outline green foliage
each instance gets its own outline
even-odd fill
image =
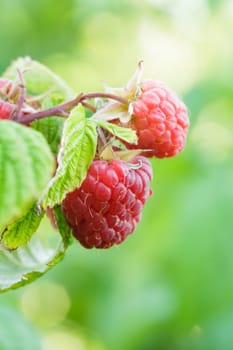
[[[54,209],[57,224],[62,238],[57,246],[49,247],[42,242],[38,234],[34,235],[40,225],[44,212],[37,213],[39,209],[37,202],[52,176],[54,169],[54,158],[49,148],[56,154],[61,140],[63,121],[57,117],[53,117],[33,122],[30,128],[23,126],[11,121],[1,121],[0,127],[1,131],[0,137],[1,155],[0,164],[1,182],[0,219],[1,241],[2,245],[0,253],[0,290],[3,291],[21,286],[32,281],[42,275],[61,259],[71,241],[71,233],[59,208]],[[43,94],[39,99],[43,109],[56,105],[73,96],[72,90],[57,76],[44,66],[35,61],[26,58],[17,60],[7,69],[5,76],[11,79],[18,79],[18,69],[25,73],[27,93],[36,95]],[[75,116],[82,118],[80,128],[85,124],[85,113],[79,109]],[[72,118],[66,124],[72,128]],[[85,137],[89,137],[87,126],[87,131],[83,138],[85,143]],[[96,140],[91,150],[95,153]],[[70,140],[68,135],[68,149]],[[93,130],[97,136],[94,125]],[[88,120],[87,124],[92,124]],[[81,148],[85,146],[81,143]],[[71,128],[68,132],[72,133]],[[71,153],[75,151],[71,149]]]
[[[58,226],[61,231],[61,235],[62,239],[57,236],[55,241],[51,241],[48,236],[47,239],[42,239],[39,233],[34,234],[31,240],[26,244],[13,251],[8,251],[5,249],[0,250],[0,292],[4,292],[11,289],[20,287],[33,281],[49,270],[63,258],[66,250],[70,243],[70,231],[65,223],[64,218],[60,210],[56,209],[56,218]],[[10,244],[14,243],[18,244],[17,237],[12,236],[10,241],[9,239]],[[30,230],[30,225],[34,225],[34,230],[36,225],[33,222],[31,217],[31,223],[28,224]]]
[[[24,77],[27,89],[27,92],[31,95],[38,95],[47,93],[47,96],[44,97],[52,96],[49,98],[54,99],[54,96],[56,96],[56,101],[70,99],[73,97],[73,92],[69,86],[57,75],[49,69],[40,63],[35,61],[28,57],[24,58],[20,58],[13,62],[9,68],[5,71],[4,76],[9,79],[13,80],[18,79],[18,70],[24,73]]]
[[[24,214],[32,205],[41,193],[44,188],[51,177],[54,170],[54,160],[47,143],[43,136],[38,132],[10,121],[0,121],[0,145],[1,149],[0,162],[1,186],[0,209],[0,231],[2,231],[5,227]]]
[[[106,121],[102,120],[96,120],[97,124],[108,131],[113,135],[118,138],[129,143],[137,143],[137,137],[136,132],[129,128],[120,127],[120,126],[112,124]]]
[[[28,94],[35,95],[38,101],[41,105],[41,109],[45,109],[51,107],[70,99],[74,97],[74,93],[70,87],[57,75],[45,66],[38,62],[27,57],[25,58],[20,58],[13,62],[3,75],[10,79],[15,80],[19,79],[18,72],[19,69],[23,73]],[[53,117],[34,121],[30,126],[43,134],[50,146],[52,151],[56,155],[57,153],[62,133],[63,121],[60,117]]]
[[[32,236],[36,231],[43,217],[44,212],[38,213],[38,209],[36,203],[25,215],[21,217],[10,225],[3,231],[2,235],[1,242],[5,248],[11,249],[15,249],[22,245],[26,244],[30,240]]]
[[[68,226],[64,216],[61,209],[61,206],[55,206],[53,210],[57,226],[59,230],[61,236],[63,240],[64,247],[67,248],[69,244],[73,243],[72,242],[72,231],[70,227]]]
[[[31,123],[32,128],[33,128],[42,133],[46,139],[50,147],[53,154],[57,155],[61,139],[63,125],[64,121],[59,117],[50,117],[39,120],[35,120],[35,121]]]
[[[58,168],[55,176],[49,184],[45,197],[42,201],[42,207],[52,207],[62,202],[66,195],[68,193],[79,187],[86,176],[89,166],[95,155],[97,143],[97,138],[96,123],[90,119],[85,118],[84,110],[81,105],[73,110],[69,118],[65,121],[61,143],[61,147],[58,156]]]

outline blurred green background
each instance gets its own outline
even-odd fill
[[[153,188],[154,194],[145,208],[143,218],[136,231],[123,245],[106,251],[86,250],[76,242],[68,251],[64,260],[46,275],[32,284],[17,290],[0,295],[0,350],[176,350],[228,350],[233,349],[233,167],[233,0],[68,0],[64,1],[44,0],[0,0],[0,68],[2,72],[14,58],[27,55],[47,65],[66,80],[77,92],[101,90],[103,81],[112,86],[122,86],[134,71],[139,60],[143,59],[145,63],[145,78],[152,78],[164,81],[181,96],[187,104],[191,120],[191,125],[187,146],[184,152],[173,159],[153,160],[154,174]]]

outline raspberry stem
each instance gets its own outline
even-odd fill
[[[40,111],[35,113],[29,114],[20,118],[17,119],[17,122],[24,124],[27,124],[35,120],[36,120],[52,116],[55,116],[68,117],[69,113],[68,113],[70,109],[79,104],[83,95],[82,93],[76,97],[72,100],[56,106]]]
[[[83,94],[82,100],[89,99],[98,98],[102,98],[111,99],[120,102],[121,104],[125,104],[128,105],[129,103],[127,99],[123,97],[119,96],[109,93],[102,93],[96,92],[94,93],[88,93],[84,95]]]
[[[84,101],[91,99],[98,98],[102,98],[115,100],[121,103],[122,104],[128,105],[129,103],[127,99],[113,94],[107,93],[93,92],[95,93],[89,93],[85,94],[81,93],[72,100],[56,106],[37,112],[25,115],[24,116],[18,115],[16,119],[17,122],[23,124],[27,124],[35,120],[36,120],[52,116],[68,117],[69,115],[69,111],[80,103],[86,106],[94,111],[94,107],[91,108],[91,105]]]
[[[22,109],[24,104],[26,93],[26,88],[23,73],[19,68],[17,71],[19,79],[19,86],[20,92],[17,105],[16,110],[14,114],[14,116],[16,115],[18,119],[20,119],[22,115]]]

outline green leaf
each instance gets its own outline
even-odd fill
[[[57,75],[48,68],[40,63],[31,59],[30,57],[25,57],[23,58],[19,58],[11,64],[4,74],[4,76],[10,79],[14,80],[18,78],[18,72],[19,68],[24,73],[24,77],[26,84],[27,91],[29,95],[38,95],[46,93],[52,98],[56,99],[57,103],[60,99],[61,101],[71,99],[75,96],[71,88]]]
[[[63,239],[63,240],[65,247],[66,247],[72,243],[72,231],[70,227],[69,227],[63,214],[61,208],[61,206],[55,206],[57,207],[53,208],[54,215],[59,231]]]
[[[18,79],[18,70],[25,72],[24,77],[26,85],[27,94],[37,96],[41,104],[41,109],[45,109],[51,107],[68,100],[72,99],[75,95],[72,89],[58,76],[45,66],[38,62],[27,57],[25,58],[20,58],[13,62],[10,67],[6,71],[4,76],[13,80]],[[50,146],[52,151],[55,155],[57,154],[62,132],[63,122],[62,118],[56,117],[51,117],[32,122],[30,126],[43,134]]]
[[[38,209],[36,203],[24,216],[17,220],[12,224],[7,227],[3,232],[1,242],[5,248],[11,249],[15,249],[27,243],[35,232],[39,226],[45,212],[38,213]]]
[[[0,233],[7,226],[26,213],[26,212],[38,198],[52,176],[54,169],[54,159],[46,141],[41,133],[11,121],[1,121],[0,123],[0,182],[1,186],[0,207]]]
[[[64,126],[60,150],[58,156],[58,168],[55,177],[50,181],[44,199],[42,199],[42,207],[52,207],[58,204],[60,204],[65,197],[67,193],[72,192],[75,188],[79,187],[86,176],[89,167],[95,155],[97,143],[97,139],[96,122],[90,119],[85,118],[83,107],[80,105],[72,110],[70,117],[65,121]]]
[[[45,231],[42,224],[38,231],[26,245],[20,247],[16,250],[10,251],[4,249],[0,250],[0,292],[4,292],[8,290],[17,288],[29,283],[40,277],[49,270],[63,258],[67,248],[71,242],[71,231],[65,223],[65,219],[60,209],[56,209],[56,218],[57,224],[61,232],[61,236],[57,234],[53,237],[46,229],[46,236],[42,238],[40,230]]]
[[[112,134],[120,139],[129,143],[133,143],[136,144],[137,142],[137,136],[135,131],[129,128],[125,128],[108,122],[103,120],[96,120],[96,123],[101,127],[107,130]]]
[[[46,139],[54,155],[57,155],[59,147],[61,140],[62,131],[64,122],[62,118],[58,117],[47,117],[49,118],[40,119],[33,122],[32,122],[30,126],[34,128],[36,130],[42,133]]]

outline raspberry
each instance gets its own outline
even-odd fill
[[[14,105],[10,103],[0,99],[0,119],[11,119],[12,113],[14,112],[15,108],[15,106]]]
[[[76,238],[85,248],[108,248],[115,244],[119,244],[124,241],[127,236],[134,231],[136,224],[140,221],[142,209],[149,196],[151,195],[150,184],[152,177],[152,170],[149,161],[145,158],[141,156],[135,158],[130,164],[122,160],[114,160],[110,161],[94,160],[90,167],[86,178],[82,184],[81,187],[68,194],[62,204],[62,209],[68,223],[71,227]]]
[[[137,148],[147,150],[149,150],[142,154],[150,158],[154,156],[158,158],[171,157],[182,151],[185,145],[189,124],[189,120],[186,107],[182,101],[162,83],[151,80],[147,80],[141,83],[141,94],[139,98],[137,98],[133,104],[133,115],[130,121],[122,126],[129,127],[136,130],[138,138],[138,145],[127,145],[128,148],[133,149]]]

